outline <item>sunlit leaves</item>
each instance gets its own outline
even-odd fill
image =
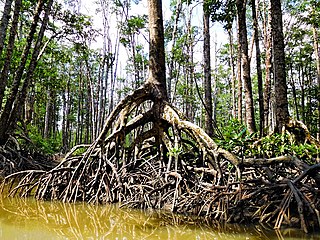
[[[205,4],[205,9],[206,7],[208,12],[211,16],[211,20],[214,22],[218,21],[219,22],[223,24],[226,29],[228,29],[232,27],[232,23],[235,17],[236,13],[235,1],[233,0],[226,0],[228,1],[220,0],[207,0],[203,3]]]
[[[130,46],[132,40],[131,39],[132,36],[136,34],[139,35],[141,30],[146,28],[147,19],[147,15],[143,15],[131,16],[126,22],[121,25],[121,28],[122,36],[120,40],[120,41],[123,45],[127,47]]]

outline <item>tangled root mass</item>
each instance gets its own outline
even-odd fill
[[[256,220],[273,224],[276,229],[283,225],[300,226],[305,232],[319,228],[320,219],[319,212],[320,203],[319,196],[320,177],[319,172],[320,164],[310,166],[294,157],[287,156],[270,159],[241,159],[220,147],[199,127],[185,120],[180,112],[153,93],[154,86],[146,84],[125,98],[115,109],[106,121],[103,131],[91,145],[80,145],[73,148],[59,165],[48,171],[42,170],[28,170],[12,174],[6,178],[6,184],[11,182],[10,195],[34,196],[38,199],[53,200],[61,200],[66,202],[85,201],[91,203],[111,203],[120,202],[122,206],[164,209],[179,213],[203,216],[221,221],[235,222],[252,221]]]

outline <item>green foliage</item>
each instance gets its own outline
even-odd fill
[[[318,150],[316,145],[305,143],[297,143],[292,137],[292,135],[286,134],[272,134],[274,135],[263,137],[259,143],[251,147],[250,152],[252,156],[269,158],[274,157],[285,155],[294,155],[301,159],[310,164],[314,163],[314,159],[318,158]]]
[[[228,121],[226,125],[220,128],[222,130],[222,134],[225,138],[222,140],[218,140],[218,144],[224,148],[230,151],[232,151],[241,156],[244,156],[249,148],[249,146],[253,141],[253,134],[249,134],[246,127],[236,119],[232,119]]]
[[[46,139],[42,137],[41,133],[39,133],[37,127],[31,125],[27,127],[28,129],[28,137],[31,141],[31,143],[22,139],[20,140],[22,145],[25,149],[27,149],[32,152],[39,152],[43,154],[48,155],[53,154],[59,152],[62,146],[61,144],[62,140],[62,137],[60,133],[55,136],[50,137]]]
[[[35,148],[40,150],[42,153],[47,154],[52,154],[58,152],[60,152],[59,151],[61,147],[61,136],[57,137],[51,137],[47,139],[41,138],[43,137],[39,134],[31,134],[30,136],[32,140],[32,141],[35,145]]]
[[[147,15],[143,14],[143,15],[132,16],[126,20],[128,21],[126,22],[121,25],[120,25],[122,36],[120,39],[120,41],[125,47],[129,47],[135,44],[132,41],[132,36],[137,35],[141,32],[139,31],[143,29],[146,27],[147,19]]]
[[[275,157],[283,155],[290,154],[292,143],[290,138],[289,135],[285,134],[272,134],[274,135],[267,136],[261,139],[259,143],[252,146],[250,150],[248,150],[248,152],[251,156],[256,157],[263,157],[268,158]]]
[[[215,0],[208,0],[204,1],[204,6],[205,8],[211,16],[211,20],[214,22],[218,21],[222,23],[223,24],[225,29],[229,29],[232,27],[232,23],[235,17],[236,13],[235,1],[233,0],[229,1]]]
[[[232,119],[227,122],[226,126],[222,127],[222,132],[225,139],[223,140],[219,140],[219,145],[228,150],[233,152],[238,155],[243,157],[260,158],[269,158],[281,156],[286,155],[293,155],[304,161],[309,164],[314,164],[318,156],[319,150],[316,145],[305,143],[297,143],[294,139],[291,134],[275,134],[264,137],[259,140],[255,139],[255,135],[250,135],[247,130],[245,126],[236,119]]]
[[[182,152],[182,147],[175,147],[171,148],[167,154],[167,156],[169,156],[178,157]]]
[[[293,145],[292,144],[291,149],[294,154],[295,155],[302,159],[303,159],[309,164],[314,164],[315,162],[314,158],[315,159],[318,158],[319,150],[315,145],[311,144],[300,144],[298,145]]]
[[[81,155],[86,152],[87,148],[85,147],[80,147],[76,149],[72,154],[72,156],[77,156]]]

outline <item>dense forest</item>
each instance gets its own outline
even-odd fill
[[[22,173],[21,183],[11,192],[29,196],[36,186],[36,197],[40,199],[60,199],[64,201],[119,202],[135,207],[167,208],[175,212],[191,212],[198,215],[207,214],[217,219],[237,221],[256,219],[273,223],[277,229],[281,224],[298,225],[306,232],[311,228],[319,227],[319,190],[316,186],[320,183],[318,154],[320,125],[320,65],[319,40],[320,4],[316,0],[295,1],[265,0],[191,1],[171,0],[162,21],[162,1],[150,0],[147,7],[144,1],[99,0],[89,5],[94,12],[84,14],[82,1],[26,0],[2,1],[2,13],[0,25],[0,134],[2,175],[7,175],[19,170],[28,170],[11,175],[14,181]],[[49,162],[49,154],[54,160],[65,154],[64,161],[55,167],[55,161]],[[39,162],[34,172],[32,161]],[[12,161],[14,158],[22,159],[24,163]],[[188,189],[188,195],[180,189]]]
[[[0,134],[1,144],[5,143],[9,135],[22,135],[22,139],[31,139],[30,148],[34,146],[50,153],[67,151],[76,144],[89,143],[95,138],[101,130],[104,122],[115,106],[125,95],[140,86],[146,77],[148,69],[148,44],[147,15],[132,10],[145,3],[125,1],[101,1],[92,7],[97,11],[89,16],[81,13],[81,1],[70,1],[66,3],[39,1],[4,1],[2,8],[0,50],[2,54],[0,96],[1,105]],[[304,123],[313,135],[318,136],[320,123],[319,112],[320,101],[318,91],[320,81],[319,50],[318,41],[319,3],[315,1],[284,1],[278,13],[277,19],[283,18],[283,46],[273,47],[271,36],[271,6],[268,1],[261,0],[256,2],[249,1],[244,7],[241,0],[237,6],[235,1],[206,1],[202,7],[200,2],[170,1],[170,17],[164,24],[167,78],[169,101],[184,112],[189,120],[208,129],[213,123],[222,129],[236,121],[245,124],[249,132],[261,137],[275,130],[277,115],[282,113]],[[100,21],[101,28],[95,30],[93,20]],[[223,30],[215,31],[217,25],[223,26]],[[275,57],[276,51],[280,51],[280,60]],[[204,11],[203,22],[201,15]]]

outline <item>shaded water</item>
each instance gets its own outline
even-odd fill
[[[34,199],[6,198],[0,196],[0,239],[91,239],[167,239],[176,240],[181,239],[185,240],[198,239],[276,239],[320,239],[320,235],[306,235],[299,231],[289,229],[276,232],[272,230],[268,230],[261,226],[243,226],[228,224],[223,225],[216,223],[209,224],[204,222],[200,224],[195,221],[168,213],[119,208],[117,205],[104,205],[100,206],[90,205],[84,203],[72,204],[67,204],[59,202],[49,202],[37,201]]]

